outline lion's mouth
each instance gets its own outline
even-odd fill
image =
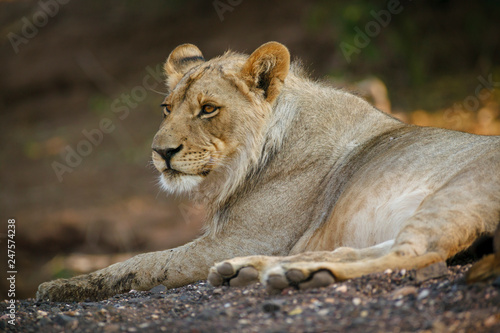
[[[190,174],[186,173],[173,169],[169,168],[165,168],[161,173],[168,177],[180,177],[185,175],[186,176],[191,175],[189,176],[197,175],[205,177],[209,175],[211,171],[212,170],[208,169],[204,170],[197,174]]]
[[[170,168],[166,168],[161,172],[164,174],[171,176],[180,175],[185,174],[181,172]]]

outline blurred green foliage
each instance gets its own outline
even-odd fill
[[[436,84],[436,88],[448,85],[456,85],[455,94],[441,98],[438,103],[445,104],[472,93],[477,82],[476,76],[492,74],[500,80],[500,26],[498,19],[500,15],[500,1],[488,0],[480,0],[473,2],[442,0],[403,1],[379,1],[357,0],[346,2],[319,0],[312,7],[305,20],[306,29],[312,34],[327,33],[338,48],[337,59],[339,63],[332,75],[349,74],[348,80],[361,78],[374,73],[387,83],[390,91],[399,86],[407,86],[412,89],[418,89],[423,85]],[[340,46],[342,42],[354,45],[357,31],[365,32],[371,21],[372,25],[379,24],[380,32],[372,37],[367,45],[361,48],[359,53],[352,53],[351,62],[346,61]],[[391,15],[389,23],[385,27],[380,25],[374,14],[386,10],[396,2],[402,7],[401,12]],[[415,99],[422,100],[422,96],[413,94]],[[404,102],[398,101],[396,96],[396,103],[405,106]],[[456,71],[462,67],[465,71]]]

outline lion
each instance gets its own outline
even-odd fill
[[[191,44],[180,45],[171,52],[164,65],[168,92],[163,103],[163,121],[152,142],[152,160],[159,173],[162,188],[170,193],[192,193],[193,199],[205,203],[207,214],[204,235],[186,245],[168,250],[143,254],[89,274],[40,284],[37,294],[38,300],[69,301],[100,299],[131,290],[147,290],[161,284],[171,289],[207,278],[212,285],[244,286],[261,281],[270,291],[293,287],[301,289],[324,287],[333,283],[388,269],[415,269],[443,261],[468,248],[480,235],[493,233],[500,218],[500,137],[474,135],[442,129],[408,125],[377,109],[359,97],[308,78],[297,62],[291,63],[288,49],[280,43],[270,42],[258,47],[250,56],[229,51],[207,62],[197,47]]]

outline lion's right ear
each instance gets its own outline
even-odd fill
[[[184,75],[185,73],[195,66],[201,63],[206,62],[200,50],[195,45],[191,44],[182,44],[174,49],[170,54],[167,59],[164,65],[164,70],[166,74],[167,78],[167,87],[171,90],[174,88]]]

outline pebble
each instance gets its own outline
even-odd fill
[[[281,309],[281,305],[278,302],[274,301],[267,301],[262,304],[262,308],[264,312],[269,313],[271,313],[279,311]]]
[[[340,292],[342,293],[347,292],[347,287],[346,285],[342,285],[338,287],[335,290],[335,291]]]
[[[419,294],[418,293],[417,300],[421,301],[420,300],[427,298],[430,294],[430,291],[427,289],[422,290]]]
[[[420,283],[428,280],[448,275],[448,270],[445,262],[440,262],[436,263],[420,269],[416,271],[416,276],[415,278],[416,282]]]
[[[213,290],[213,295],[219,295],[223,294],[223,292],[222,288],[217,288]]]
[[[291,315],[292,316],[301,314],[303,311],[300,307],[297,307],[294,309],[289,312],[288,311],[288,315]]]
[[[396,290],[392,293],[392,298],[395,299],[401,298],[409,295],[416,294],[417,294],[418,289],[416,287],[412,286],[405,286],[407,287],[403,287]]]
[[[48,312],[41,310],[37,310],[38,315],[42,316],[44,317],[48,315]]]
[[[160,293],[166,291],[166,287],[163,285],[159,285],[154,287],[150,290],[150,292],[155,293]]]
[[[487,327],[490,327],[494,325],[500,321],[500,315],[493,315],[489,317],[484,321],[484,325]]]
[[[63,314],[59,314],[54,318],[54,322],[55,322],[59,325],[65,327],[65,326],[69,326],[72,328],[77,328],[75,327],[79,324],[78,323],[77,319],[74,318]]]
[[[357,298],[354,298],[353,297],[352,302],[355,306],[359,306],[361,303],[361,299],[356,297]]]
[[[119,332],[120,330],[120,325],[116,324],[105,324],[105,326],[103,330],[104,332],[109,333]],[[98,325],[101,324],[100,322]],[[102,324],[104,324],[103,322]]]
[[[327,309],[323,309],[319,311],[318,310],[318,315],[321,316],[325,316],[329,314],[327,313],[331,312]]]
[[[68,311],[63,314],[73,317],[79,316],[81,314],[77,311]]]

